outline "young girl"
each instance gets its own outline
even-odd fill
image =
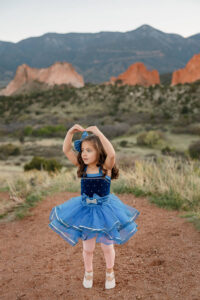
[[[63,151],[69,160],[78,167],[77,174],[81,179],[81,195],[76,197],[71,198],[65,202],[52,208],[49,226],[72,246],[76,245],[81,238],[83,249],[82,251],[85,271],[83,282],[84,288],[91,288],[93,284],[93,254],[96,243],[100,243],[103,251],[106,264],[106,274],[105,289],[115,288],[114,264],[115,258],[115,253],[114,244],[123,244],[133,236],[137,230],[137,225],[134,221],[138,216],[141,213],[136,209],[123,203],[116,195],[110,192],[111,179],[117,179],[119,175],[119,171],[115,164],[115,151],[112,145],[99,129],[95,126],[91,126],[85,129],[76,123],[67,133],[63,145]],[[78,131],[83,132],[81,139],[74,141],[74,147],[78,154],[71,149],[73,134]],[[87,131],[92,133],[92,135],[88,135]]]

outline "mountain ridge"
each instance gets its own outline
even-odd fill
[[[108,81],[111,76],[117,76],[128,68],[132,64],[136,62],[143,62],[149,70],[157,69],[160,74],[170,73],[179,68],[183,68],[189,59],[195,54],[200,53],[200,33],[191,36],[186,38],[178,34],[170,33],[166,33],[147,24],[144,24],[133,30],[125,32],[100,31],[96,33],[61,33],[49,32],[37,37],[31,37],[22,40],[16,43],[0,41],[0,81],[8,83],[14,76],[18,66],[24,63],[36,68],[44,68],[48,67],[57,61],[71,63],[75,68],[77,72],[83,76],[85,82],[99,83]]]

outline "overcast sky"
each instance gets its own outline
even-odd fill
[[[194,34],[200,33],[200,0],[69,0],[0,0],[0,41],[5,41],[16,42],[31,37],[39,36],[49,32],[63,33],[76,32],[82,33],[86,32],[115,31],[125,32],[135,29],[143,24],[147,24],[166,33],[175,33],[187,37]]]

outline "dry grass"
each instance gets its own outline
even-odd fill
[[[120,193],[132,193],[138,196],[147,196],[152,201],[158,205],[170,209],[176,209],[182,211],[187,211],[187,214],[200,221],[200,173],[199,162],[191,160],[186,161],[176,158],[167,157],[159,159],[156,163],[152,159],[144,160],[135,160],[125,169],[120,168],[120,176],[118,180],[112,180],[111,192]],[[27,208],[34,205],[37,201],[42,199],[46,194],[64,191],[69,191],[76,192],[80,191],[80,178],[77,178],[76,171],[76,167],[70,171],[63,170],[61,173],[49,174],[44,171],[31,171],[23,173],[13,177],[7,178],[7,186],[10,196],[11,207],[23,208],[27,211]],[[1,201],[1,212],[10,207]],[[15,199],[14,204],[13,206],[13,199]],[[22,203],[26,205],[23,207]]]
[[[155,163],[153,159],[143,160],[136,160],[132,163],[132,167],[125,171],[121,170],[121,177],[118,183],[113,181],[113,190],[118,193],[130,192],[138,196],[143,195],[148,197],[150,201],[155,202],[158,206],[170,209],[174,209],[187,212],[186,217],[190,216],[200,230],[200,191],[199,187],[200,185],[200,165],[199,161],[190,160],[186,161],[186,160],[183,161],[179,158],[165,157],[160,159]]]
[[[4,197],[1,197],[0,202],[0,214],[2,218],[9,212],[13,211],[17,208],[16,212],[20,218],[28,212],[28,208],[34,206],[36,202],[41,200],[44,196],[51,193],[52,194],[61,191],[78,191],[80,183],[76,177],[76,171],[75,169],[70,172],[61,172],[49,174],[48,172],[44,171],[40,171],[34,170],[16,175],[6,177],[4,183],[2,180],[3,185],[1,189],[3,191],[7,190],[9,194],[9,198],[5,201]]]

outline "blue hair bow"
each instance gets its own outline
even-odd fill
[[[80,140],[76,140],[74,141],[74,145],[75,151],[76,149],[79,153],[81,150],[81,144],[82,142],[88,135],[87,131],[84,131],[82,135]]]

